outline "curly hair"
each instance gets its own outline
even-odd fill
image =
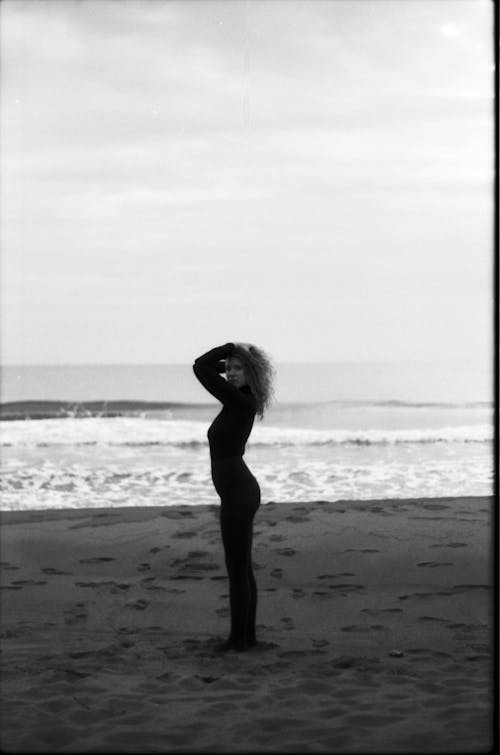
[[[269,407],[274,399],[274,385],[275,369],[271,359],[266,352],[252,344],[244,345],[235,343],[231,357],[236,357],[240,358],[244,366],[248,382],[250,389],[256,400],[257,408],[256,413],[261,421],[265,412]]]

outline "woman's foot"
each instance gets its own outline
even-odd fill
[[[259,640],[255,640],[247,643],[247,650],[270,650],[279,647],[279,645],[275,643],[266,641]]]

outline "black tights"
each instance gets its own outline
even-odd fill
[[[251,554],[254,516],[260,504],[260,489],[256,480],[246,466],[240,457],[235,460],[226,460],[223,469],[219,466],[214,480],[221,499],[220,516],[221,532],[225,555],[225,561],[229,579],[229,587],[231,618],[231,627],[227,645],[237,649],[244,649],[256,644],[256,624],[257,588],[252,566]]]

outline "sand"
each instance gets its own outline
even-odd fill
[[[264,504],[255,521],[254,559],[259,590],[258,631],[262,646],[246,653],[215,654],[212,648],[214,638],[225,639],[229,627],[227,585],[215,506],[70,510],[2,514],[2,618],[1,747],[6,752],[432,752],[487,752],[492,745],[493,672],[492,499],[466,498]]]

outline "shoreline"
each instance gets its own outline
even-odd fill
[[[229,621],[227,583],[218,523],[218,504],[0,512],[2,555],[2,748],[11,752],[193,752],[485,752],[492,743],[493,707],[493,496],[443,498],[380,499],[306,503],[269,502],[261,506],[255,518],[253,558],[259,594],[257,621],[260,647],[246,653],[213,654],[212,642],[226,635]]]
[[[32,521],[66,518],[77,518],[81,516],[88,516],[92,513],[99,514],[110,514],[116,511],[128,519],[130,515],[130,510],[136,512],[139,517],[152,518],[159,516],[166,510],[180,509],[185,510],[213,510],[219,508],[219,503],[213,504],[174,504],[143,506],[137,505],[72,508],[68,507],[38,509],[24,509],[18,510],[0,509],[0,523],[11,524],[20,523],[25,519]],[[297,501],[263,501],[258,513],[270,506],[281,506],[285,507],[298,506],[306,507],[329,506],[334,511],[336,507],[343,510],[351,504],[356,508],[362,507],[368,509],[389,503],[393,507],[416,504],[422,505],[463,500],[468,501],[486,502],[492,500],[492,496],[484,495],[465,495],[463,496],[447,496],[400,498],[343,499],[333,500]]]

